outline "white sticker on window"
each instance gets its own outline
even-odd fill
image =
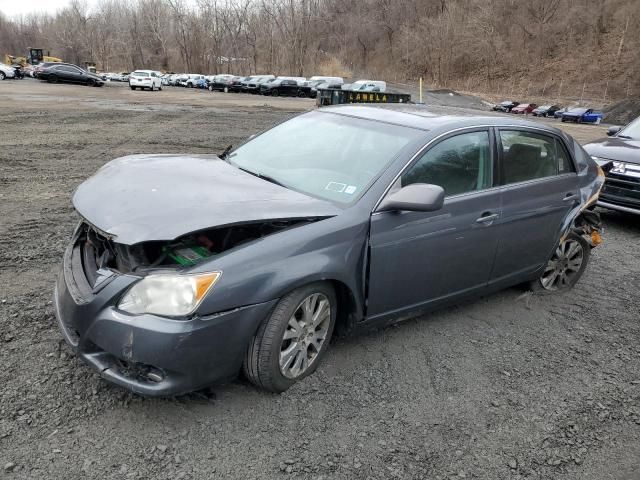
[[[325,188],[325,190],[341,193],[344,191],[347,186],[346,184],[335,182],[329,182]]]
[[[351,195],[352,194],[355,192],[357,187],[352,185],[350,185],[345,188],[344,193],[347,194]]]

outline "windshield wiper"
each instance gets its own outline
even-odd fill
[[[621,134],[617,134],[617,137],[627,139],[632,139],[632,137],[627,135]]]
[[[241,167],[236,167],[243,171],[257,177],[269,182],[280,186],[284,186],[282,183],[270,176],[257,172],[252,171]]]
[[[233,145],[230,145],[225,148],[225,149],[218,157],[223,160],[226,160],[233,147]]]

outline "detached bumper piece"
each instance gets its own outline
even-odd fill
[[[96,370],[105,380],[145,396],[170,396],[189,392],[236,376],[241,366],[246,347],[261,321],[268,315],[276,301],[243,307],[209,316],[184,319],[174,319],[151,315],[130,315],[117,309],[116,305],[122,294],[139,278],[111,271],[109,277],[103,272],[97,277],[90,272],[91,266],[86,270],[81,245],[75,243],[66,250],[62,269],[57,280],[54,297],[55,313],[59,327],[66,341],[79,357]],[[96,278],[92,286],[87,278]]]

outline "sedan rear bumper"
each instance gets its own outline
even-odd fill
[[[261,322],[270,312],[277,300],[243,307],[212,315],[179,320],[152,315],[131,315],[116,309],[117,300],[136,279],[125,275],[117,275],[95,294],[87,295],[83,285],[75,285],[81,268],[71,264],[72,249],[68,249],[55,289],[54,302],[56,319],[66,341],[77,355],[97,371],[106,380],[144,396],[167,396],[185,393],[237,376],[250,340]]]

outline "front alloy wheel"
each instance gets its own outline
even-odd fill
[[[542,275],[538,280],[539,284],[544,290],[552,292],[557,291],[567,290],[573,287],[582,275],[587,265],[590,253],[590,247],[586,241],[581,237],[572,233],[567,236],[558,246],[548,262]]]
[[[317,358],[327,338],[327,334],[331,323],[331,307],[328,299],[323,293],[314,293],[306,298],[300,303],[291,317],[286,328],[281,342],[279,362],[281,372],[286,378],[296,379],[306,372]]]
[[[253,384],[273,392],[283,392],[297,381],[311,374],[318,366],[328,347],[335,324],[337,303],[336,296],[331,284],[323,282],[308,285],[297,289],[280,299],[271,314],[260,326],[256,334],[250,342],[243,365],[244,374]]]

